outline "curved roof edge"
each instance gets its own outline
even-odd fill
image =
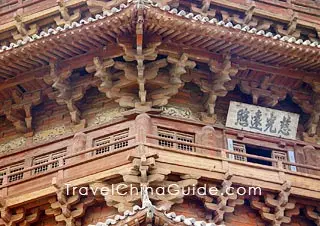
[[[115,14],[128,7],[132,3],[138,6],[142,5],[149,5],[153,7],[159,8],[164,11],[192,20],[199,21],[203,23],[208,23],[233,29],[238,30],[259,36],[263,36],[268,38],[294,44],[313,47],[320,49],[320,44],[317,42],[312,42],[308,40],[297,39],[291,36],[283,36],[262,30],[258,30],[255,28],[251,28],[245,24],[245,26],[238,24],[232,24],[232,22],[225,23],[224,21],[219,21],[215,18],[211,19],[209,17],[203,16],[199,14],[188,13],[183,10],[179,10],[175,8],[171,9],[169,5],[164,6],[160,6],[156,3],[150,0],[129,0],[126,4],[122,4],[117,8],[113,8],[110,10],[103,11],[103,14],[98,14],[93,17],[90,17],[86,20],[83,19],[78,22],[74,22],[63,26],[59,26],[54,29],[50,28],[47,32],[43,31],[38,34],[33,35],[27,37],[22,40],[18,40],[16,43],[12,43],[8,46],[2,46],[0,49],[0,53],[22,46],[26,45],[28,43],[62,32],[88,24],[105,18]]]

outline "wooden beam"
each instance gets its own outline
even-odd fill
[[[255,10],[255,15],[257,16],[261,16],[261,17],[283,22],[290,22],[291,14],[287,9],[286,6],[281,7],[278,5],[272,7],[273,4],[272,2],[268,2],[269,8],[264,6],[268,5],[266,4],[268,3],[261,4],[257,4],[257,8]],[[236,1],[224,0],[211,0],[209,1],[215,5],[217,5],[223,7],[230,8],[234,10],[243,11],[241,12],[246,11],[249,6],[246,2],[245,0],[234,2]],[[308,21],[301,17],[299,18],[298,16],[298,24],[307,27],[312,28],[316,27],[320,25],[320,21],[312,21],[313,23],[312,24]],[[270,11],[271,7],[274,9],[276,7],[280,11],[276,13],[271,10]],[[294,11],[299,11],[296,9],[300,9],[295,7]],[[298,14],[305,14],[305,12],[301,12]],[[318,15],[314,15],[312,16],[316,16]]]
[[[284,67],[279,67],[255,62],[243,59],[238,57],[231,59],[234,64],[238,64],[241,67],[254,70],[255,71],[266,72],[264,73],[279,75],[290,78],[297,79],[301,80],[308,83],[315,82],[320,82],[320,76],[317,75],[319,74],[307,72],[289,69]],[[199,62],[208,63],[212,58],[222,63],[222,55],[199,49],[192,48],[183,46],[184,45],[179,45],[163,43],[159,47],[159,54],[166,54],[164,55],[173,54],[179,54],[186,53],[190,58]]]
[[[238,58],[236,58],[232,60],[232,61],[242,66],[244,66],[248,68],[253,70],[272,74],[276,75],[280,75],[286,77],[297,79],[301,80],[307,83],[310,83],[320,81],[320,77],[315,73],[306,72],[302,71],[294,70],[283,67],[280,67],[268,65]]]
[[[54,15],[58,13],[59,13],[59,9],[58,4],[57,6],[47,9],[33,13],[34,14],[26,15],[24,18],[24,23],[26,23],[28,24],[35,21],[46,18],[46,17]],[[0,28],[0,33],[13,29],[15,29],[15,22],[12,16],[12,21],[9,22],[1,25]],[[82,4],[85,4],[86,0],[71,0],[66,2],[66,6],[69,7],[75,7]],[[18,9],[19,8],[12,8],[0,14],[2,16]],[[38,4],[40,3],[36,3],[32,2],[33,3],[25,4],[22,6],[25,8],[33,4]]]
[[[92,63],[93,58],[98,56],[103,58],[106,57],[114,58],[122,55],[123,51],[121,47],[115,45],[111,45],[99,50],[99,49],[94,50],[82,55],[77,56],[69,59],[57,62],[58,66],[61,71],[71,70],[83,67],[87,65],[88,63]],[[16,86],[16,85],[25,83],[37,79],[43,79],[45,75],[49,73],[50,68],[48,64],[47,66],[42,67],[16,76],[16,77],[8,79],[0,84],[0,91],[9,88]]]

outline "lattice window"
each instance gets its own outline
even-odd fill
[[[39,165],[45,163],[49,161],[49,154],[48,156],[44,156],[36,157],[33,161],[33,166]],[[37,174],[47,171],[49,167],[48,165],[42,165],[44,166],[40,166],[34,169],[34,174]]]
[[[53,153],[52,152],[51,160],[57,160],[62,158],[66,156],[66,150],[64,150],[59,152]],[[60,166],[60,161],[56,161],[58,162],[55,162],[51,164],[51,168],[55,168]],[[63,159],[62,164],[64,165],[65,163],[65,159]]]
[[[63,151],[60,151],[45,155],[41,156],[35,157],[33,161],[33,166],[34,166],[46,163],[50,161],[57,160],[63,158],[65,155],[66,157],[66,150],[61,150]],[[34,169],[33,173],[36,174],[42,173],[54,168],[59,167],[59,161],[53,163],[40,166]],[[63,164],[65,163],[63,159]]]
[[[287,153],[285,152],[277,151],[273,151],[272,154],[272,158],[282,162],[287,162],[288,160]],[[289,166],[284,165],[283,166],[285,169]]]
[[[158,132],[158,136],[168,139],[175,139],[175,136],[173,131],[163,130],[164,129],[159,129]],[[170,141],[163,140],[159,140],[159,145],[161,146],[168,147],[172,148],[174,145],[174,143]]]
[[[160,128],[158,128],[158,136],[161,137],[168,139],[190,143],[194,143],[194,135],[168,130]],[[172,148],[176,148],[180,150],[189,151],[194,151],[194,147],[190,145],[184,144],[176,143],[173,141],[161,140],[160,138],[159,143],[159,145],[162,146]]]
[[[177,133],[177,140],[180,141],[186,142],[189,143],[194,143],[194,136],[187,134]],[[183,150],[189,151],[193,151],[193,146],[188,145],[184,144],[178,144],[177,147],[178,149]]]
[[[105,137],[101,138],[94,140],[94,146],[101,146],[109,144],[111,141],[111,137]],[[97,155],[102,154],[108,152],[109,152],[110,148],[109,146],[105,146],[105,147],[100,148],[95,151],[96,156]]]
[[[244,153],[245,155],[246,151],[246,147],[245,144],[238,143],[234,142],[233,145],[233,151],[236,152]],[[247,162],[247,157],[238,155],[234,155],[234,160],[242,161]]]
[[[12,182],[17,181],[23,179],[23,172],[20,173],[18,172],[24,170],[24,163],[20,163],[18,164],[12,165],[2,169],[0,169],[0,185],[2,185],[4,181],[4,177],[9,174],[14,173],[13,175],[9,175],[7,179],[9,181],[7,182]]]
[[[122,140],[128,137],[129,133],[128,135],[128,131],[125,131],[114,135],[113,138],[114,136],[114,140],[115,142],[118,141]],[[124,141],[114,144],[114,149],[118,149],[128,146],[128,140],[126,141]]]
[[[96,139],[93,142],[93,146],[102,146],[115,142],[119,141],[118,143],[108,146],[102,147],[94,151],[94,154],[97,155],[112,151],[113,150],[120,149],[128,146],[129,144],[128,140],[124,141],[121,141],[122,140],[128,137],[129,135],[129,131],[127,130],[121,132],[107,136]]]
[[[8,176],[8,180],[9,184],[11,182],[17,181],[23,179],[23,172],[20,173],[18,172],[24,170],[24,166],[23,163],[19,163],[21,164],[14,165],[9,167],[8,172],[8,174],[15,173],[15,174]]]

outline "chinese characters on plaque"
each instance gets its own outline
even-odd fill
[[[226,126],[232,128],[258,133],[264,134],[272,136],[281,137],[291,139],[296,139],[296,135],[298,124],[299,118],[298,114],[281,111],[268,108],[231,101],[230,104],[227,119]]]

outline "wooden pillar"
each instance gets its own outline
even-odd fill
[[[308,165],[314,166],[318,166],[320,159],[320,152],[316,150],[313,146],[309,145],[307,145],[303,147],[303,150],[305,158],[305,164]],[[311,174],[317,174],[320,173],[314,170],[309,170],[307,171]]]
[[[26,169],[32,167],[32,162],[33,158],[31,157],[29,157],[25,159],[24,165],[24,169]],[[24,172],[23,178],[25,179],[31,177],[33,172],[33,170],[29,171]]]
[[[217,147],[217,142],[215,130],[212,126],[208,125],[207,125],[203,127],[202,128],[199,134],[197,134],[198,137],[197,142],[202,145],[210,147]],[[217,155],[218,154],[214,151],[206,149],[201,148],[197,148],[197,152],[205,154]]]
[[[152,123],[151,118],[148,114],[144,113],[142,113],[137,116],[135,120],[135,133],[137,137],[137,142],[145,143],[147,141],[146,136],[148,134],[152,134]]]
[[[72,144],[67,148],[67,155],[69,155],[77,153],[83,151],[88,148],[89,148],[87,145],[87,138],[86,134],[82,132],[79,132],[75,134],[72,140]],[[85,155],[87,158],[91,157],[91,153],[86,153],[86,154],[74,157],[75,158],[66,159],[66,163],[64,164],[68,164],[73,161],[78,161],[84,158]],[[91,145],[90,146],[91,148]]]

